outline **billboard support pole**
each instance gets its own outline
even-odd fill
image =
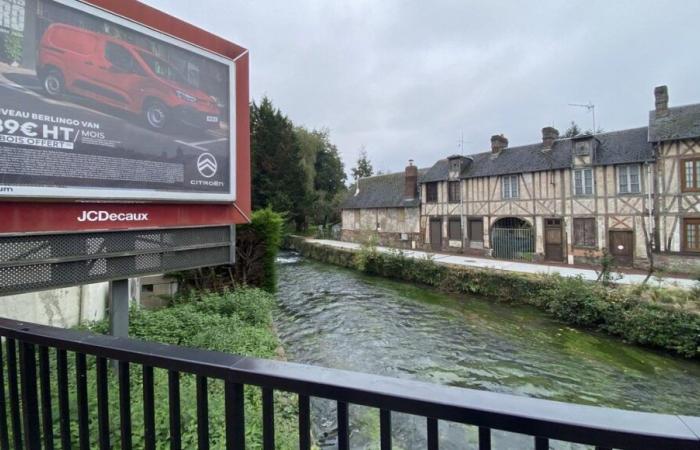
[[[128,337],[129,327],[129,283],[128,279],[113,280],[110,284],[110,297],[109,320],[109,325],[110,335],[117,337]]]

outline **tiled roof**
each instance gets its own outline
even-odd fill
[[[689,105],[669,108],[668,115],[657,118],[655,111],[650,111],[649,116],[649,127],[648,140],[651,142],[656,142],[679,139],[695,138],[700,137],[700,104]]]
[[[471,155],[474,161],[464,167],[461,178],[473,178],[568,168],[572,166],[573,156],[573,139],[568,138],[555,141],[551,149],[543,152],[541,143],[508,148],[504,150],[496,157],[490,152]],[[599,143],[596,150],[594,164],[601,165],[621,164],[647,161],[653,159],[653,147],[647,140],[647,127],[641,127],[632,129],[599,134],[595,136]],[[448,159],[440,159],[420,179],[421,183],[444,180],[448,180]]]
[[[359,191],[356,195],[356,185],[350,187],[348,194],[341,207],[345,209],[370,208],[403,207],[419,207],[419,197],[409,200],[404,199],[405,179],[405,172],[400,172],[364,178],[359,179]],[[426,169],[418,169],[419,180],[426,170]]]
[[[597,147],[595,165],[611,165],[650,161],[654,159],[654,151],[653,146],[648,140],[648,127],[640,127],[626,130],[604,133],[596,136],[601,144]]]

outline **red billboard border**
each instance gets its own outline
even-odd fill
[[[236,201],[232,204],[213,204],[134,202],[52,202],[49,198],[42,201],[30,200],[0,201],[0,233],[26,233],[87,231],[92,230],[109,230],[237,224],[249,222],[251,208],[251,187],[249,113],[249,55],[246,49],[195,26],[135,0],[81,0],[82,2],[102,9],[235,61],[236,155]],[[77,220],[91,210],[107,214],[92,214],[97,220]],[[123,220],[129,213],[146,220]]]

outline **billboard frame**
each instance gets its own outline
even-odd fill
[[[212,202],[235,202],[238,194],[237,175],[238,131],[237,120],[237,107],[230,107],[228,120],[229,124],[228,161],[229,165],[228,192],[213,193],[190,191],[170,191],[158,189],[135,189],[96,187],[83,187],[37,186],[9,184],[0,191],[0,199],[38,199],[116,201],[146,201],[151,202],[166,201],[205,203]],[[226,53],[208,48],[200,43],[192,42],[180,33],[175,26],[164,30],[137,18],[131,13],[134,8],[128,8],[133,1],[124,1],[120,11],[114,11],[114,1],[84,0],[49,0],[61,5],[118,25],[125,28],[225,65],[229,68],[229,101],[232,106],[238,104],[237,60],[247,56],[247,51],[230,51],[239,46],[230,43],[231,49]],[[152,8],[146,16],[154,15]],[[199,29],[199,34],[207,33]]]
[[[238,224],[250,222],[251,192],[249,90],[249,54],[247,49],[157,9],[134,0],[75,0],[81,3],[154,31],[233,62],[235,85],[231,85],[230,108],[236,117],[231,134],[232,146],[236,151],[230,156],[236,172],[231,185],[235,194],[235,200],[208,201],[201,198],[196,203],[181,196],[171,199],[127,199],[111,196],[99,199],[88,196],[77,198],[63,198],[53,195],[49,197],[23,197],[0,189],[0,235],[25,230],[36,232],[70,232],[88,229],[100,229],[104,230],[206,225],[206,216],[213,215],[217,217],[213,224],[229,223]],[[84,209],[118,209],[129,205],[137,209],[141,207],[156,208],[159,213],[153,215],[148,223],[121,223],[107,222],[93,225],[88,228],[68,217],[65,206],[78,204]],[[160,219],[160,211],[169,215],[169,219]],[[178,217],[176,222],[171,217]]]

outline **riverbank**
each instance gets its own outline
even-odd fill
[[[299,237],[289,237],[286,245],[309,258],[362,271],[369,274],[418,283],[450,293],[475,294],[502,301],[533,305],[565,323],[602,331],[621,338],[628,342],[661,349],[689,358],[698,358],[700,354],[700,320],[697,291],[659,288],[646,285],[607,287],[578,278],[566,278],[555,275],[528,274],[471,268],[437,263],[431,259],[407,258],[402,252],[384,253],[371,248],[360,250],[327,246]]]
[[[280,359],[280,342],[274,330],[271,314],[276,302],[273,295],[258,289],[240,288],[235,291],[221,294],[193,293],[186,297],[173,299],[171,306],[156,310],[132,309],[130,313],[130,337],[138,339],[260,358]],[[298,439],[296,398],[286,393],[275,391],[275,414],[278,448],[296,448]],[[197,448],[196,377],[183,373],[180,378],[181,404],[181,435],[183,448]],[[208,380],[210,444],[212,449],[225,449],[224,384],[219,380]],[[245,387],[246,442],[253,449],[262,441],[262,401],[260,389]],[[133,448],[144,448],[143,436],[143,422],[139,416],[143,411],[139,369],[133,373],[131,401],[135,442]],[[156,438],[160,445],[165,445],[169,436],[168,403],[160,400],[156,405]],[[168,376],[166,370],[154,369],[154,392],[157,399],[168,399]],[[88,389],[95,389],[95,360],[88,359]],[[104,320],[89,327],[92,331],[103,333],[108,332],[108,323]],[[109,397],[111,411],[119,411],[119,396],[115,394]],[[110,392],[119,392],[117,377],[110,377]],[[114,422],[112,442],[119,442],[119,425]],[[97,403],[90,402],[90,417],[97,417]],[[93,432],[91,446],[97,448],[97,435]],[[77,431],[76,415],[72,414],[72,429]],[[71,395],[76,391],[74,383],[70,385]]]

